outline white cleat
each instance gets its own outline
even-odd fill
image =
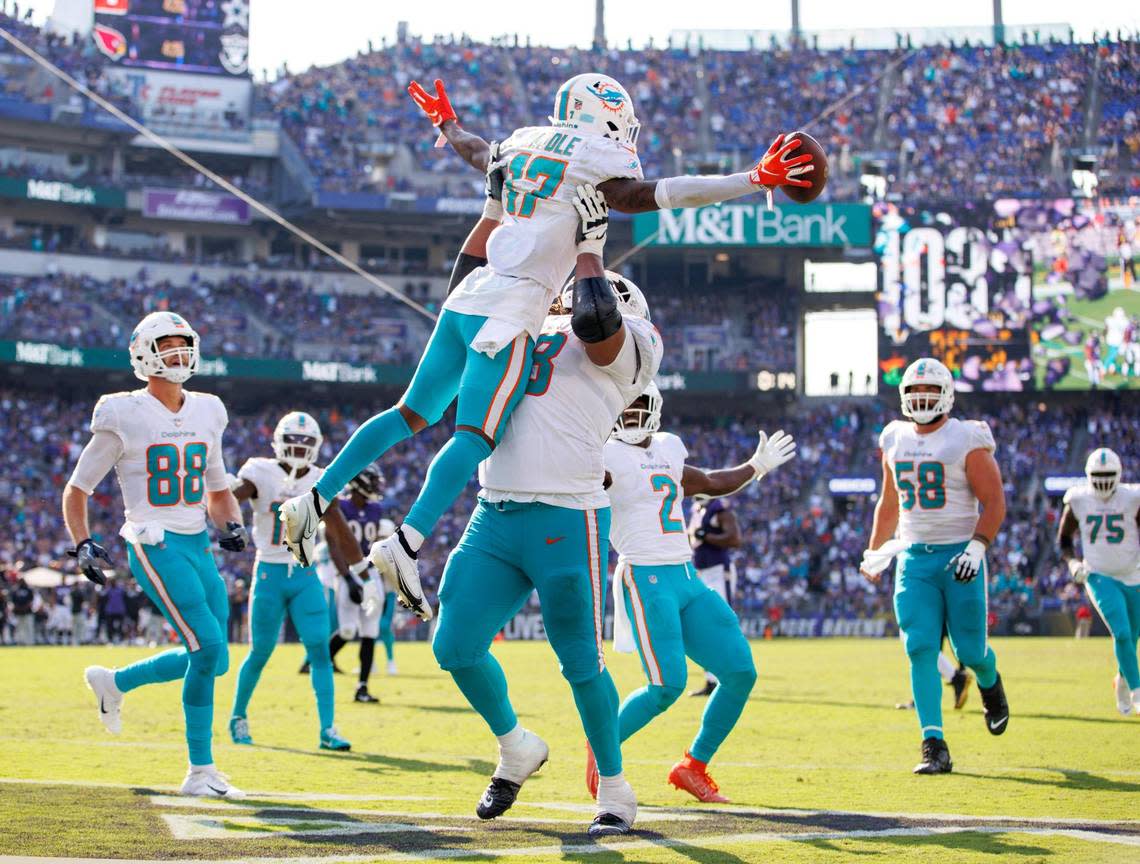
[[[418,568],[418,562],[403,546],[401,532],[396,533],[373,544],[370,550],[369,559],[381,574],[386,584],[396,591],[399,601],[425,622],[433,619],[433,611],[423,595]]]
[[[388,676],[396,676],[398,673],[397,663],[393,660],[388,660],[386,670]]]
[[[213,764],[208,766],[191,766],[181,787],[181,794],[186,796],[207,797],[215,797],[231,799],[245,798],[245,793],[231,784],[228,777],[217,769]]]
[[[102,723],[110,734],[119,734],[121,730],[121,707],[123,699],[123,694],[114,683],[114,670],[99,666],[90,666],[85,670],[84,675],[87,686],[92,690],[98,700],[99,714]]]
[[[588,830],[589,836],[596,837],[625,834],[629,833],[635,820],[637,811],[637,801],[635,793],[629,783],[623,778],[616,782],[610,778],[600,778],[596,807],[595,817]]]
[[[286,500],[279,508],[279,518],[283,526],[282,541],[300,564],[305,567],[311,566],[315,559],[316,536],[321,517],[327,509],[328,503],[322,500],[314,486],[310,491],[302,495]]]
[[[1122,715],[1127,716],[1132,712],[1133,704],[1133,695],[1123,677],[1118,674],[1114,679],[1114,689],[1117,708]]]

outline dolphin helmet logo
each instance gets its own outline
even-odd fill
[[[600,80],[587,85],[587,89],[601,100],[604,106],[615,113],[621,111],[624,106],[626,97],[621,91],[611,86],[605,82]]]

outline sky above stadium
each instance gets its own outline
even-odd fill
[[[491,5],[460,0],[434,0],[428,3],[398,4],[368,0],[253,0],[251,22],[251,67],[259,75],[266,69],[272,78],[285,61],[293,72],[342,60],[367,47],[368,38],[378,47],[382,37],[393,40],[399,20],[407,20],[411,34],[429,37],[437,33],[467,33],[481,41],[504,34],[529,35],[534,44],[587,46],[593,38],[594,0],[572,0],[556,6],[535,4],[532,0],[495,0]],[[672,30],[788,30],[791,23],[790,2],[742,4],[737,0],[608,0],[606,7],[606,35],[610,44],[624,46],[629,38],[640,48],[650,36],[661,45]],[[912,0],[876,0],[872,3],[853,3],[848,0],[801,0],[801,26],[806,30],[957,26],[985,26],[992,23],[992,0],[959,0],[953,4],[917,3]],[[1088,38],[1094,29],[1140,28],[1140,5],[1119,0],[1087,0],[1077,5],[1068,0],[1006,0],[1003,13],[1008,27],[1037,23],[1072,23],[1079,37]]]

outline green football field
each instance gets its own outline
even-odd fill
[[[1103,345],[1104,321],[1116,307],[1122,307],[1130,316],[1140,316],[1140,290],[1117,288],[1098,300],[1077,300],[1070,296],[1067,307],[1076,318],[1073,328],[1081,333],[1081,342],[1075,346],[1069,345],[1058,339],[1041,341],[1041,345],[1045,351],[1045,358],[1038,357],[1035,364],[1038,388],[1044,387],[1045,360],[1068,355],[1071,361],[1070,372],[1056,384],[1055,389],[1086,390],[1090,387],[1084,361],[1084,342],[1090,332],[1099,332],[1102,336],[1102,360],[1106,351]],[[1140,378],[1133,376],[1126,377],[1118,371],[1104,376],[1100,386],[1104,389],[1140,389]]]
[[[1007,735],[994,738],[985,731],[976,689],[962,712],[947,710],[945,728],[956,767],[951,776],[915,777],[919,738],[913,713],[894,706],[909,696],[905,656],[897,639],[755,642],[760,679],[740,725],[711,765],[731,805],[700,805],[664,782],[695,731],[705,701],[686,697],[624,746],[626,772],[642,802],[634,835],[594,845],[584,832],[592,813],[583,784],[583,738],[570,695],[546,643],[497,643],[522,723],[549,741],[552,760],[524,789],[507,817],[481,824],[472,813],[497,758],[494,741],[422,644],[398,643],[399,677],[373,677],[381,705],[354,705],[348,677],[338,677],[338,726],[355,747],[349,755],[318,752],[315,713],[307,678],[299,677],[300,646],[282,646],[267,668],[249,711],[255,747],[230,745],[225,729],[235,672],[219,680],[215,760],[250,797],[240,803],[180,798],[176,793],[185,769],[178,683],[146,688],[127,695],[121,737],[105,734],[81,672],[88,663],[120,665],[149,653],[141,648],[0,648],[0,863],[26,856],[78,859],[381,861],[477,860],[615,862],[1065,862],[1140,862],[1140,718],[1117,715],[1110,690],[1114,667],[1109,640],[1009,639],[994,642],[1013,714]],[[634,658],[606,653],[622,694],[642,683]],[[234,668],[246,651],[233,650]]]

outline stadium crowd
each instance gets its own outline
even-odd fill
[[[738,578],[734,603],[739,612],[778,620],[785,617],[891,617],[891,585],[872,586],[858,575],[858,564],[870,530],[873,502],[869,496],[832,497],[825,482],[832,477],[878,477],[877,433],[897,414],[894,405],[883,400],[801,406],[761,417],[726,415],[701,419],[670,417],[668,401],[664,427],[679,434],[688,446],[690,463],[708,468],[741,463],[754,449],[757,427],[790,431],[798,440],[798,458],[731,499],[745,538],[736,555]],[[124,568],[125,551],[116,533],[121,522],[121,500],[112,474],[92,496],[92,529],[121,569],[116,589],[100,591],[75,576],[59,514],[61,492],[86,438],[90,405],[37,391],[0,389],[0,432],[9,445],[0,456],[0,518],[11,528],[0,540],[0,567],[5,577],[0,609],[0,642],[31,636],[42,641],[154,639],[159,623]],[[1000,414],[971,410],[966,413],[987,420],[995,432],[1010,514],[990,553],[990,606],[994,627],[1046,609],[1075,609],[1085,601],[1051,548],[1060,503],[1040,493],[1044,473],[1078,473],[1084,455],[1071,452],[1075,429],[1085,428],[1089,442],[1109,441],[1125,460],[1127,480],[1140,454],[1140,406],[1089,411],[1082,407],[1040,409],[1036,406],[1004,405]],[[446,422],[394,448],[383,458],[384,506],[396,520],[410,506],[431,456],[451,434]],[[280,415],[297,406],[281,403],[251,411],[232,407],[225,440],[227,467],[235,472],[249,456],[268,454],[272,429]],[[463,529],[477,490],[473,481],[464,497],[445,516],[420,555],[426,585],[432,601],[447,556]],[[231,589],[231,638],[241,639],[253,553],[217,553],[217,561]],[[313,410],[326,436],[321,458],[326,461],[345,442],[369,408],[345,403]],[[61,587],[24,590],[20,574],[41,566],[68,573]],[[401,628],[415,630],[415,621],[400,614]],[[65,610],[73,616],[65,627]]]

